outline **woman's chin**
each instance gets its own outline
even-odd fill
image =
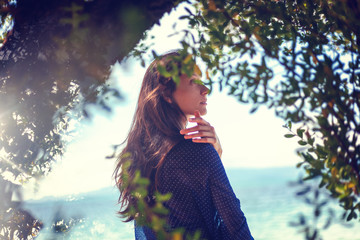
[[[200,115],[202,116],[207,114],[207,109],[205,108],[201,109],[199,109]]]

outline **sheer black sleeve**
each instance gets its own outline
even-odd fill
[[[203,168],[207,169],[207,173],[206,176],[193,176],[197,179],[206,177],[201,181],[194,180],[197,182],[203,182],[202,187],[209,188],[204,192],[210,192],[211,199],[207,199],[208,196],[200,194],[196,194],[199,196],[198,200],[199,208],[203,209],[202,214],[209,218],[209,213],[205,212],[209,208],[204,206],[212,202],[215,209],[215,221],[217,221],[216,225],[217,229],[221,231],[221,239],[242,240],[249,240],[253,239],[249,230],[245,216],[240,207],[240,202],[237,198],[231,186],[220,158],[215,149],[209,144],[197,144],[203,146],[195,146],[197,149],[198,160],[201,164]]]

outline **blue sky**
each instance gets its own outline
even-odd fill
[[[115,104],[113,114],[105,115],[94,108],[94,118],[90,121],[86,121],[82,123],[81,129],[69,145],[67,151],[60,161],[55,165],[52,172],[45,178],[37,182],[37,189],[36,198],[47,196],[57,196],[89,191],[113,185],[112,174],[115,165],[115,161],[104,158],[112,152],[112,145],[120,143],[124,140],[129,129],[135,108],[136,102],[145,68],[141,67],[140,63],[131,59],[125,63],[114,65],[109,81],[113,85],[119,87],[126,100]],[[288,132],[282,127],[284,121],[276,117],[273,111],[263,107],[253,114],[249,114],[250,106],[241,104],[224,92],[219,92],[216,87],[208,99],[208,113],[204,118],[214,126],[219,137],[223,148],[222,160],[225,168],[265,168],[289,166],[295,166],[300,159],[294,152],[298,146],[295,139],[287,139],[283,136]],[[172,25],[176,20],[178,28],[186,27],[186,23],[177,19],[184,12],[181,6],[170,14],[166,14],[162,19],[160,26],[156,25],[150,31],[148,35],[154,35],[154,48],[159,54],[179,47],[179,37],[167,37],[172,30]],[[28,183],[26,198],[33,198],[33,183]]]

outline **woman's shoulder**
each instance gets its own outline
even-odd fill
[[[185,150],[187,152],[192,151],[192,152],[200,154],[205,152],[208,151],[215,151],[214,147],[211,144],[207,143],[196,143],[194,142],[190,139],[184,139],[176,144],[173,149],[175,151],[183,151]]]
[[[168,154],[168,158],[175,158],[179,160],[184,162],[188,161],[193,162],[195,159],[198,164],[200,160],[200,162],[205,163],[215,158],[219,158],[219,157],[216,151],[212,145],[208,143],[194,143],[191,139],[189,140],[183,140],[176,144],[173,148]]]

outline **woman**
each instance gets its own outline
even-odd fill
[[[222,151],[220,143],[212,126],[204,120],[201,116],[206,114],[208,88],[201,84],[200,76],[194,73],[190,78],[185,74],[179,74],[180,81],[177,85],[173,79],[162,76],[157,69],[159,64],[168,70],[181,69],[180,64],[171,60],[180,54],[173,52],[164,55],[149,66],[145,74],[141,88],[136,111],[126,144],[120,156],[131,155],[131,162],[128,171],[131,178],[136,170],[140,170],[142,176],[150,179],[150,184],[148,196],[148,204],[152,204],[155,189],[164,194],[169,192],[173,195],[164,205],[169,211],[166,221],[170,227],[168,231],[178,228],[185,228],[185,234],[194,234],[198,229],[201,233],[201,237],[207,239],[252,239],[245,217],[240,208],[240,204],[230,185],[220,158]],[[131,196],[131,186],[126,186],[121,178],[121,169],[128,157],[120,157],[115,172],[116,181],[120,191],[121,214],[126,216],[135,200]],[[136,226],[135,231],[135,239],[156,239],[153,232],[149,228]],[[197,123],[197,126],[185,129],[188,120]],[[126,221],[134,220],[130,215]]]

